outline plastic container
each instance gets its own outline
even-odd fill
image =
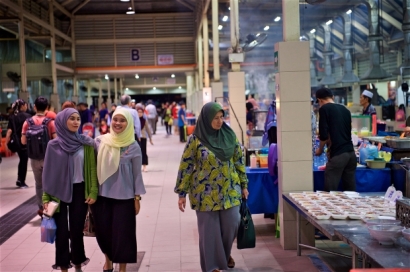
[[[257,168],[257,156],[256,158],[255,154],[252,154],[250,157],[250,167],[253,168]]]
[[[387,163],[383,160],[384,161],[372,160],[366,160],[366,163],[369,168],[374,169],[381,169],[385,168],[386,164]]]
[[[268,155],[266,154],[258,154],[260,165],[261,168],[267,168],[268,166]]]

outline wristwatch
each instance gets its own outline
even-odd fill
[[[141,196],[135,196],[134,200],[141,200],[142,199]]]

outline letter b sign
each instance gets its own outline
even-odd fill
[[[140,50],[138,49],[131,49],[131,61],[140,61],[141,56],[140,55]]]

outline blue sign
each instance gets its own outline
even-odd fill
[[[140,61],[141,56],[140,55],[140,49],[131,49],[131,61]]]

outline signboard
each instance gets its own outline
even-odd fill
[[[170,65],[174,64],[174,60],[173,55],[158,55],[158,65]]]
[[[140,52],[141,54],[140,49],[131,49],[131,61],[137,62],[140,61],[141,57]]]

